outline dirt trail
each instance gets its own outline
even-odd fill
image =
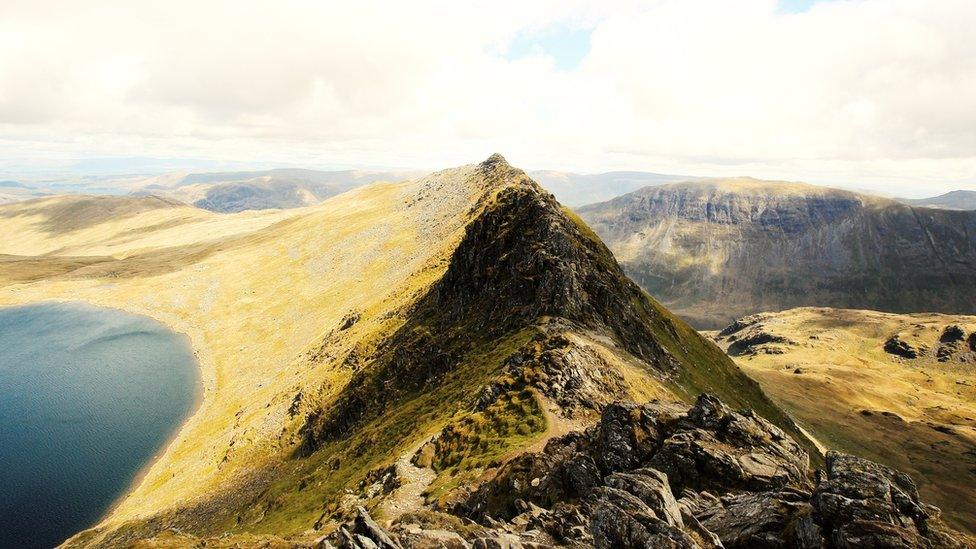
[[[400,481],[400,486],[380,505],[381,515],[386,521],[391,522],[405,513],[415,511],[425,507],[426,503],[423,493],[436,478],[436,474],[432,469],[417,467],[412,462],[414,455],[428,440],[424,440],[421,444],[402,455],[394,464],[396,474]]]
[[[547,429],[541,437],[523,450],[519,450],[519,453],[541,452],[549,441],[574,431],[582,431],[594,422],[581,418],[565,418],[560,413],[560,408],[541,393],[534,391],[539,402],[547,423]]]

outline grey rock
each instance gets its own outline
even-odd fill
[[[656,516],[672,526],[679,528],[684,527],[679,507],[672,493],[666,475],[657,470],[645,468],[636,470],[631,473],[613,473],[605,481],[606,486],[616,488],[627,492],[637,497],[651,509],[655,512]]]
[[[927,520],[930,516],[920,503],[916,486],[908,475],[857,457],[832,452],[827,455],[826,479],[819,483],[812,499],[813,505],[827,531],[831,532],[831,541],[839,547],[923,547],[932,545],[923,541],[928,531]]]
[[[658,518],[652,509],[634,495],[611,487],[600,487],[591,497],[590,528],[595,548],[643,548],[647,547],[678,548],[695,548],[699,546],[691,536],[679,528],[670,525],[662,519]]]
[[[819,530],[810,518],[813,510],[808,501],[811,494],[795,491],[737,494],[723,499],[719,505],[698,514],[698,518],[704,527],[718,536],[726,548],[795,547],[820,547]],[[798,530],[795,526],[804,521],[808,521]]]

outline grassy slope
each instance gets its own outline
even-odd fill
[[[179,227],[140,231],[160,224],[162,214],[154,211],[127,218],[56,236],[47,231],[45,212],[5,217],[4,234],[17,234],[17,241],[4,239],[2,253],[67,249],[72,256],[89,258],[109,253],[118,267],[110,271],[70,272],[28,284],[8,284],[0,289],[0,303],[21,303],[47,299],[77,299],[148,314],[189,335],[200,360],[205,384],[204,403],[160,460],[108,521],[118,523],[187,503],[234,480],[240,470],[264,467],[289,444],[289,435],[279,432],[295,394],[306,384],[344,383],[350,372],[329,363],[308,365],[307,353],[350,312],[358,311],[365,317],[333,351],[339,354],[396,324],[396,312],[443,271],[440,256],[451,248],[463,224],[473,189],[451,179],[442,183],[456,187],[447,207],[408,203],[414,195],[432,191],[427,182],[374,186],[367,192],[336,197],[321,207],[290,212],[220,216],[189,210],[199,221]],[[130,254],[159,255],[156,263],[133,262]],[[54,256],[30,258],[41,268],[61,258]],[[212,248],[205,257],[193,256],[200,242]],[[172,209],[168,215],[185,217],[187,209]]]
[[[769,332],[790,338],[796,345],[774,345],[784,353],[738,357],[737,362],[763,385],[772,398],[795,416],[799,422],[826,446],[885,463],[911,474],[919,483],[924,498],[941,507],[949,522],[970,532],[976,530],[976,394],[976,363],[938,362],[933,355],[942,330],[949,324],[959,324],[969,333],[976,330],[976,317],[929,314],[902,315],[843,309],[803,308],[772,314],[763,324]],[[913,344],[922,343],[930,347],[929,355],[915,360],[903,360],[883,351],[884,341],[895,333]]]

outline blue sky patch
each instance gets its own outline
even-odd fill
[[[577,67],[589,51],[592,28],[580,28],[561,25],[542,29],[523,30],[510,42],[504,56],[507,60],[515,60],[534,55],[546,55],[553,58],[556,70],[568,71]]]
[[[802,13],[807,11],[819,0],[778,0],[778,10],[783,13]]]

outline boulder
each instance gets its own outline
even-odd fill
[[[685,421],[679,422],[649,463],[653,467],[667,474],[673,488],[680,490],[687,488],[724,492],[733,489],[763,490],[788,486],[808,487],[809,459],[805,451],[780,429],[750,411],[733,412],[716,398],[706,394],[700,396],[695,405],[688,411]]]
[[[812,519],[813,508],[808,502],[811,494],[801,491],[783,490],[758,493],[737,494],[721,499],[717,505],[699,512],[697,518],[704,527],[718,536],[726,548],[794,547],[799,548],[815,548],[823,545],[820,529]]]
[[[923,541],[929,531],[927,523],[928,514],[920,502],[917,488],[909,476],[879,464],[848,455],[831,452],[827,454],[826,477],[817,486],[812,499],[812,504],[832,542],[839,547],[920,547],[931,546]]]
[[[595,548],[604,549],[649,547],[672,548],[698,548],[699,546],[689,534],[656,516],[653,510],[637,497],[620,489],[609,487],[600,487],[590,497],[590,530]]]

